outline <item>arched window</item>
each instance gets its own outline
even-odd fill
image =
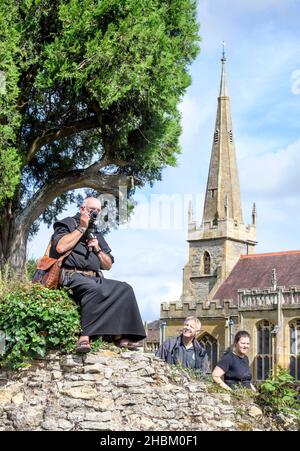
[[[205,251],[203,259],[204,259],[204,274],[210,274],[211,272],[211,261],[210,254],[206,251]]]
[[[267,321],[261,321],[257,326],[257,345],[256,368],[256,380],[266,380],[272,367],[272,337],[271,332],[273,325]]]
[[[218,344],[216,339],[206,332],[199,340],[200,345],[206,350],[210,361],[211,370],[213,370],[217,363],[218,357]]]
[[[291,376],[295,378],[296,380],[300,380],[300,320],[295,320],[290,323],[290,372]]]

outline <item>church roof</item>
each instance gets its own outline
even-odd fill
[[[214,295],[214,299],[218,299],[222,302],[226,299],[231,299],[236,306],[238,303],[238,289],[263,289],[272,287],[272,270],[275,269],[276,271],[277,286],[293,287],[297,286],[300,287],[300,250],[297,251],[292,251],[269,253],[254,254],[248,255],[242,255],[227,278]]]

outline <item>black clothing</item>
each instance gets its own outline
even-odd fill
[[[195,369],[195,350],[193,345],[192,347],[187,349],[184,345],[183,345],[178,348],[179,353],[178,354],[178,359],[181,363],[183,367],[194,369]]]
[[[224,370],[224,382],[230,387],[236,386],[237,384],[241,384],[247,388],[251,388],[250,384],[252,377],[250,368],[249,364],[249,360],[247,356],[241,357],[232,352],[229,352],[224,355],[220,361],[217,366]]]
[[[179,336],[166,339],[164,343],[160,346],[155,355],[170,364],[176,364],[180,363],[183,367],[195,369],[199,369],[205,373],[210,372],[210,366],[207,354],[205,348],[204,350],[196,339],[193,340],[193,347],[187,350],[183,344],[182,335]]]
[[[126,283],[99,277],[94,277],[88,276],[78,273],[67,274],[63,282],[63,286],[70,288],[72,291],[74,299],[79,303],[81,310],[81,315],[82,335],[92,336],[115,335],[122,335],[132,341],[138,341],[145,338],[145,333],[134,293],[132,287]]]
[[[92,270],[98,272],[100,269],[100,262],[98,256],[92,251],[90,252],[86,244],[86,233],[80,239],[73,249],[71,253],[64,262],[64,267],[69,268],[73,268],[85,270]],[[52,238],[52,245],[50,251],[50,257],[54,258],[58,258],[62,255],[56,252],[56,247],[59,241],[65,234],[73,232],[80,224],[80,213],[73,217],[69,217],[55,223],[54,226],[54,234]],[[100,231],[97,230],[96,235],[99,245],[103,252],[109,254],[112,260],[112,264],[114,261],[114,257],[110,254],[111,250]]]
[[[81,316],[82,335],[91,336],[116,335],[121,335],[133,341],[138,341],[145,338],[146,335],[140,315],[134,292],[131,286],[124,282],[106,279],[103,276],[99,277],[95,277],[83,274],[79,272],[67,272],[62,282],[62,286],[71,289],[75,300],[80,306]],[[75,246],[70,254],[64,262],[63,266],[70,269],[100,271],[100,262],[98,256],[92,251],[88,251],[85,234]],[[54,224],[54,234],[52,238],[52,245],[50,251],[50,257],[57,258],[60,256],[55,249],[59,240],[66,234],[73,232],[79,224],[80,216],[78,213],[75,217],[70,218],[66,218]],[[114,259],[110,254],[111,250],[100,232],[97,231],[96,236],[101,248],[105,253],[109,254],[113,263]]]

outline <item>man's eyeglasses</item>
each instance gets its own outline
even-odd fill
[[[100,213],[101,210],[97,208],[83,207],[90,213],[91,213],[95,211],[98,213]]]

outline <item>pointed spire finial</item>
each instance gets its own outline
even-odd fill
[[[257,213],[256,209],[256,205],[257,204],[253,203],[252,214],[252,224],[255,225],[256,225]]]
[[[223,44],[222,59],[221,57],[222,69],[221,78],[220,93],[219,97],[228,97],[227,89],[226,74],[226,69],[225,64],[226,60],[225,53],[225,41],[223,41],[222,46]]]
[[[223,50],[222,51],[222,60],[221,58],[222,63],[226,62],[225,52],[225,48],[226,44],[224,40],[222,43]]]
[[[273,268],[272,271],[272,276],[271,281],[273,290],[276,290],[277,288],[277,275],[276,268]]]
[[[188,214],[188,223],[191,223],[193,220],[193,213],[192,202],[190,199],[189,203]]]

